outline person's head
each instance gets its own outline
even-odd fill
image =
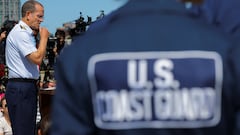
[[[8,110],[6,101],[5,97],[2,97],[2,99],[0,101],[1,113],[2,111],[3,115],[8,114]]]
[[[58,29],[55,34],[55,36],[57,39],[57,44],[64,45],[65,43],[65,31],[63,30]]]
[[[44,8],[42,4],[37,1],[33,0],[29,0],[25,2],[22,7],[22,20],[30,27],[34,30],[38,30],[40,26],[41,22],[43,22],[44,12]]]
[[[38,135],[49,135],[49,132],[51,125],[50,115],[49,114],[45,116],[40,120],[40,122],[38,130]]]
[[[0,31],[2,31],[0,33],[2,32],[6,32],[5,33],[7,37],[8,34],[17,23],[17,21],[13,20],[6,20],[3,24],[3,25]]]

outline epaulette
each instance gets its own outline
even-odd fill
[[[20,28],[26,30],[26,28],[24,26],[20,25]]]

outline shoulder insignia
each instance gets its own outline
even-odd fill
[[[20,28],[26,30],[26,28],[24,26],[20,25]]]

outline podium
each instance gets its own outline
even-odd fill
[[[54,83],[56,82],[52,82],[49,80],[54,80],[53,75],[54,77],[54,70],[41,70],[40,73],[40,78],[39,91],[38,95],[39,97],[39,110],[41,115],[41,119],[42,118],[51,112],[51,109],[52,99],[54,95],[55,91],[55,85],[50,85],[50,83]]]

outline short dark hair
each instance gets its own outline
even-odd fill
[[[34,12],[36,10],[35,5],[39,5],[43,7],[43,6],[40,2],[33,0],[29,0],[25,2],[22,7],[22,17],[24,17],[26,15],[27,11]]]
[[[49,135],[50,134],[49,131],[50,133],[50,128],[52,124],[50,116],[50,114],[45,115],[43,118],[41,118],[39,125],[39,130],[41,131],[42,135]]]
[[[13,20],[6,20],[3,24],[2,29],[1,27],[0,33],[4,32],[5,30],[6,32],[7,36],[8,34],[15,25],[15,24],[19,23],[17,21]]]

